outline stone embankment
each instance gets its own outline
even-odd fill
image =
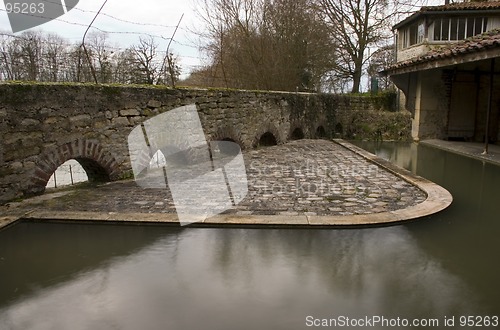
[[[446,190],[420,177],[414,175],[341,140],[336,143],[324,140],[299,140],[277,146],[245,151],[244,156],[248,180],[248,193],[241,203],[221,214],[192,225],[262,225],[285,226],[342,226],[384,224],[410,220],[438,212],[450,205],[452,197]],[[100,221],[178,224],[174,202],[168,189],[143,189],[133,181],[129,180],[70,191],[55,193],[54,198],[46,195],[3,207],[3,223],[7,224],[19,218],[40,220],[45,219],[51,220]],[[207,190],[206,200],[199,200],[200,205],[211,202],[212,194]]]

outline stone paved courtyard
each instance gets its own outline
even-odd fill
[[[248,194],[239,205],[225,212],[237,215],[304,215],[308,216],[370,214],[403,209],[423,202],[426,198],[426,194],[418,188],[370,161],[336,143],[324,140],[296,140],[283,145],[262,148],[243,152],[248,178]],[[57,198],[47,199],[41,198],[11,206],[19,208],[34,207],[48,211],[68,211],[163,213],[176,213],[170,192],[164,189],[142,189],[132,180],[118,182],[108,183],[97,187],[79,188],[70,193]],[[210,199],[210,191],[206,191],[206,195]]]

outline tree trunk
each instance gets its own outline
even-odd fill
[[[361,68],[356,65],[356,68],[353,74],[353,82],[352,93],[359,93],[360,89],[360,85],[361,81],[362,72]]]

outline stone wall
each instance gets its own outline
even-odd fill
[[[411,140],[411,114],[407,111],[398,111],[397,95],[394,93],[382,93],[377,95],[338,95],[338,103],[335,107],[335,119],[333,123],[333,136],[346,139],[369,140]]]
[[[397,61],[404,61],[421,55],[424,54],[430,50],[429,44],[427,43],[423,43],[425,44],[419,44],[411,46],[407,48],[402,49],[398,49],[397,56]]]
[[[161,113],[183,105],[196,103],[207,140],[232,139],[243,148],[251,148],[257,145],[261,136],[267,132],[272,133],[279,144],[285,142],[295,128],[301,128],[305,137],[313,138],[320,127],[326,132],[330,130],[322,96],[311,94],[279,93],[262,92],[176,89],[149,87],[46,84],[1,84],[0,92],[0,201],[7,201],[27,194],[43,192],[46,183],[56,168],[67,160],[73,158],[80,162],[89,175],[89,180],[116,179],[130,175],[131,166],[128,155],[127,137],[132,129],[147,119]]]
[[[271,133],[279,144],[291,139],[295,131],[299,130],[302,137],[309,138],[343,136],[344,129],[349,125],[351,110],[362,111],[374,110],[378,105],[361,99],[328,94],[292,93],[193,89],[174,89],[155,87],[70,84],[0,84],[0,203],[26,195],[44,192],[46,183],[56,168],[69,159],[76,159],[85,169],[91,181],[113,180],[130,176],[131,168],[128,153],[127,137],[133,128],[149,118],[177,107],[195,103],[207,140],[219,140],[228,139],[236,142],[244,149],[256,147],[263,133]],[[335,129],[344,126],[343,132]]]

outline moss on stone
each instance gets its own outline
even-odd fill
[[[368,111],[364,112],[359,111],[354,114],[350,123],[343,137],[347,139],[366,140],[388,140],[407,141],[411,140],[411,114],[407,112]]]

